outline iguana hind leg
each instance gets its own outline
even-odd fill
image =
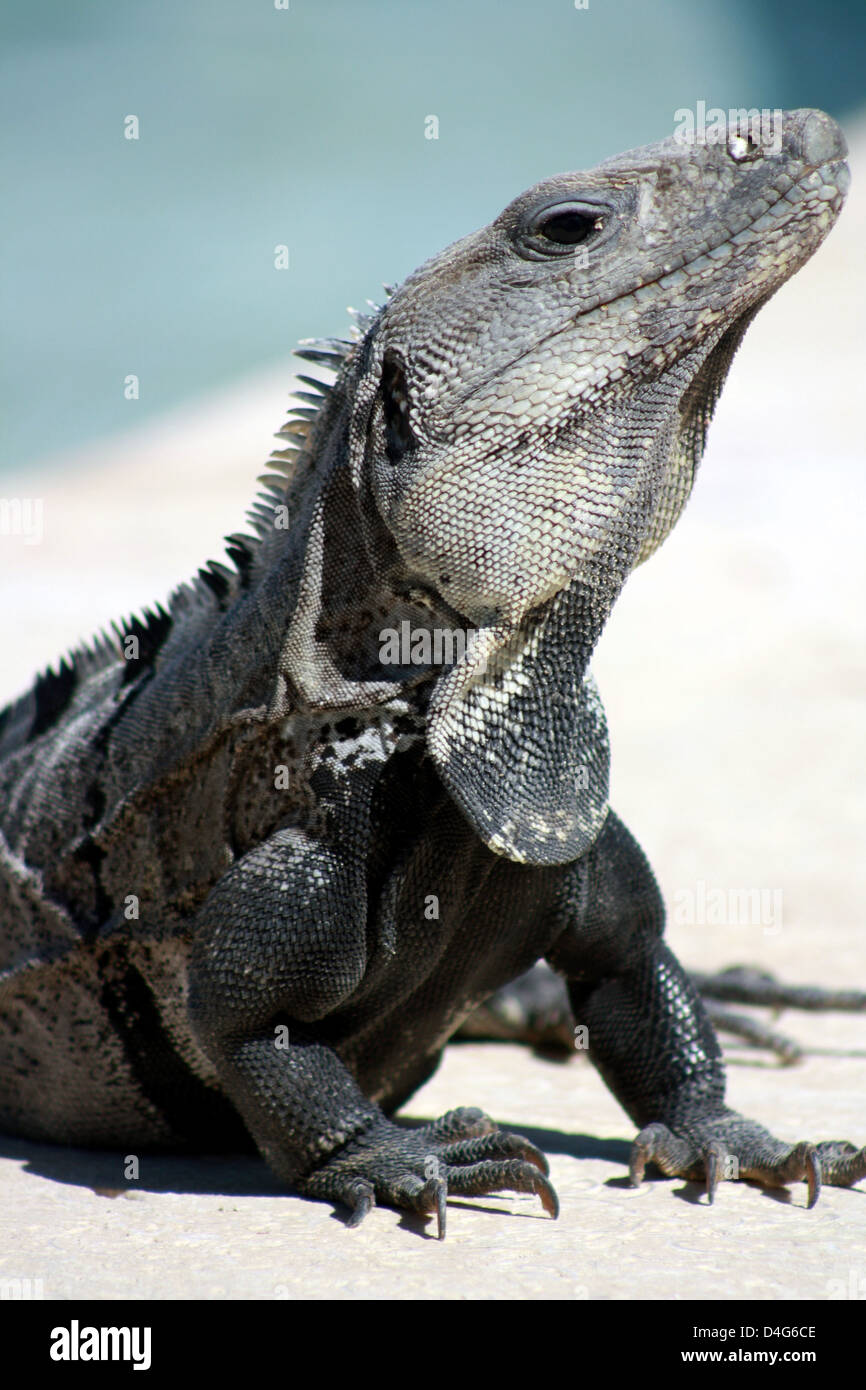
[[[458,1039],[471,1040],[511,1041],[531,1046],[546,1054],[565,1059],[574,1054],[575,1024],[565,980],[541,961],[529,971],[495,993],[466,1020],[457,1034]],[[701,992],[702,1001],[716,1031],[740,1038],[753,1046],[773,1053],[782,1065],[788,1065],[802,1058],[802,1049],[795,1041],[759,1019],[734,1011],[711,995],[707,997]],[[811,991],[816,994],[837,996],[824,991]],[[767,1002],[763,997],[756,1001],[749,999],[745,1002]],[[727,972],[717,978],[723,981]],[[733,993],[724,997],[738,997]]]
[[[831,1011],[866,1012],[866,992],[830,989],[817,986],[789,985],[757,967],[735,966],[713,974],[690,973],[716,1031],[737,1037],[758,1048],[774,1053],[781,1064],[788,1065],[801,1059],[804,1051],[797,1042],[760,1019],[737,1012],[727,1006],[734,1003],[775,1009],[792,1008],[816,1012]],[[574,1022],[565,981],[542,962],[491,996],[460,1028],[459,1038],[520,1042],[546,1051],[568,1055],[573,1047]]]

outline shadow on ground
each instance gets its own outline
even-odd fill
[[[263,1160],[251,1155],[178,1155],[157,1153],[140,1155],[140,1175],[133,1184],[135,1190],[221,1196],[271,1196],[287,1194],[285,1184],[272,1174]],[[0,1136],[0,1156],[22,1164],[26,1172],[52,1181],[90,1189],[109,1198],[133,1190],[123,1179],[123,1156],[118,1151],[88,1150]],[[522,1134],[548,1155],[566,1155],[579,1159],[602,1159],[621,1166],[628,1164],[629,1146],[627,1141],[524,1126],[503,1122],[499,1128]],[[430,1121],[413,1121],[413,1127]]]

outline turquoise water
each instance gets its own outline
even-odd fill
[[[287,353],[298,337],[343,332],[347,303],[359,305],[445,244],[494,216],[518,191],[541,177],[668,134],[678,107],[822,105],[839,117],[866,98],[866,8],[839,4],[594,0],[582,11],[570,0],[490,0],[432,3],[291,0],[288,11],[261,0],[184,0],[183,4],[90,0],[75,7],[57,0],[5,0],[2,11],[2,324],[0,471],[15,472],[41,457],[123,428]],[[274,269],[274,247],[288,246],[290,269]],[[140,121],[139,140],[124,139],[125,117]],[[139,400],[125,399],[124,380],[139,377]],[[425,118],[438,117],[439,139],[425,139]]]

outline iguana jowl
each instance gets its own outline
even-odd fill
[[[695,989],[662,941],[663,905],[646,859],[607,803],[608,749],[603,711],[587,665],[624,578],[664,539],[688,498],[709,420],[734,352],[755,311],[820,245],[840,210],[848,180],[842,135],[822,112],[785,113],[779,147],[763,147],[736,129],[722,145],[666,142],[542,182],[412,275],[349,343],[322,344],[305,355],[337,371],[330,389],[315,382],[253,515],[254,535],[230,539],[231,568],[213,564],[127,633],[138,643],[101,642],[45,676],[4,714],[0,749],[0,967],[0,1127],[33,1138],[128,1148],[233,1146],[249,1135],[277,1173],[306,1194],[347,1203],[356,1224],[376,1199],[444,1217],[445,1195],[529,1190],[557,1212],[542,1154],[471,1108],[416,1130],[389,1118],[435,1068],[443,1045],[478,1003],[543,957],[562,975],[599,1071],[639,1128],[631,1165],[635,1182],[648,1162],[709,1184],[734,1173],[769,1183],[850,1184],[866,1175],[866,1150],[843,1144],[786,1143],[726,1108],[720,1050]],[[435,662],[435,633],[476,635],[455,660]],[[384,632],[411,632],[413,655],[385,659]]]

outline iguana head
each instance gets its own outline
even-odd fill
[[[725,144],[687,145],[671,140],[609,160],[590,172],[558,175],[521,194],[488,226],[457,242],[411,275],[384,308],[367,372],[378,387],[368,435],[370,477],[376,500],[407,564],[475,624],[515,623],[607,555],[617,569],[639,552],[664,491],[671,455],[695,463],[694,414],[713,406],[731,348],[754,310],[812,254],[835,221],[846,185],[841,135],[831,119],[816,111],[784,116],[781,151],[774,155],[733,131]]]
[[[431,703],[429,744],[442,776],[483,837],[502,854],[535,862],[569,861],[592,841],[606,814],[607,768],[603,716],[585,677],[588,656],[627,572],[666,536],[689,494],[708,424],[734,351],[755,311],[817,249],[840,211],[848,180],[842,133],[823,112],[805,110],[778,114],[769,145],[737,126],[717,143],[683,143],[674,138],[609,160],[591,171],[558,175],[521,194],[488,226],[466,237],[420,267],[390,298],[345,369],[349,473],[355,497],[385,530],[397,557],[391,568],[438,613],[482,634],[474,653],[441,674]]]

